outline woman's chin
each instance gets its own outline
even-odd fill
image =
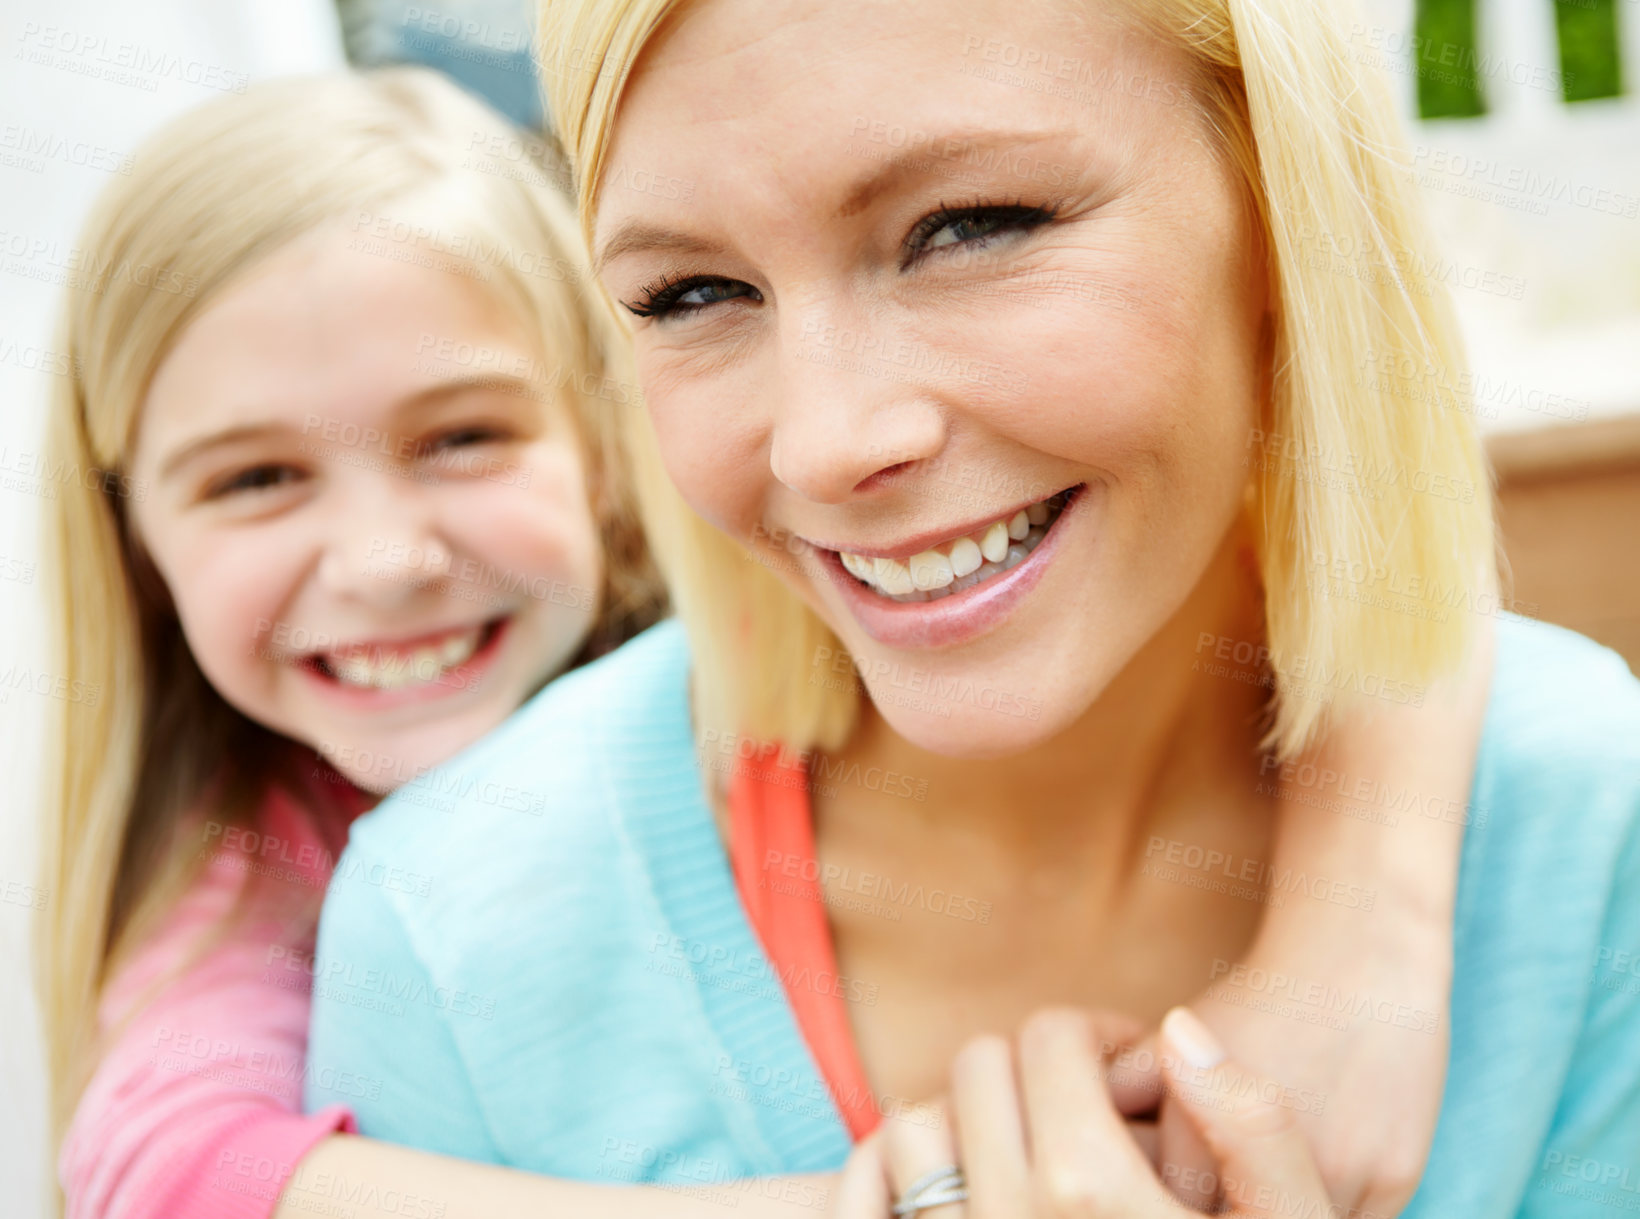
[[[1022,698],[1001,702],[979,695],[940,698],[891,688],[870,691],[877,712],[892,730],[916,748],[941,756],[966,759],[1009,756],[1028,751],[1052,738],[1076,717],[1070,712],[1055,715],[1040,699]]]

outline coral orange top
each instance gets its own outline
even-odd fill
[[[797,977],[838,976],[835,955],[819,881],[805,766],[739,758],[731,776],[728,796],[731,862],[742,904],[770,962],[781,977],[799,1027],[851,1136],[857,1141],[874,1131],[881,1117],[860,1062],[840,987],[794,986],[789,983]]]

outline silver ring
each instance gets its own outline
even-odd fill
[[[892,1214],[897,1217],[915,1216],[924,1211],[948,1204],[966,1201],[969,1197],[964,1175],[954,1164],[924,1174],[910,1185],[893,1205]]]

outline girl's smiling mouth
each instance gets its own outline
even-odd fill
[[[512,616],[507,615],[469,626],[442,630],[409,639],[355,643],[307,654],[297,664],[336,694],[369,705],[395,704],[467,689],[475,684],[481,671],[495,655]]]

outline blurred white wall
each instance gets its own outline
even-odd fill
[[[1352,40],[1357,56],[1384,67],[1406,115],[1415,164],[1445,259],[1462,284],[1454,294],[1476,375],[1476,417],[1486,431],[1512,431],[1640,411],[1640,2],[1625,0],[1616,4],[1625,97],[1567,104],[1561,100],[1552,0],[1477,0],[1478,39],[1487,116],[1417,122],[1415,62],[1428,71],[1443,70],[1439,51],[1409,56],[1413,0],[1357,0],[1364,17]]]
[[[172,115],[249,79],[336,67],[343,62],[334,6],[324,0],[0,0],[0,294],[0,473],[28,465],[40,452],[52,340],[64,260],[90,201],[147,133]],[[29,972],[29,924],[35,877],[35,827],[46,698],[6,682],[0,690],[0,1123],[0,1213],[19,1219],[43,1216],[52,1172],[45,1148],[41,1054]],[[0,477],[0,676],[48,665],[39,528],[42,502],[33,492],[8,489]]]

